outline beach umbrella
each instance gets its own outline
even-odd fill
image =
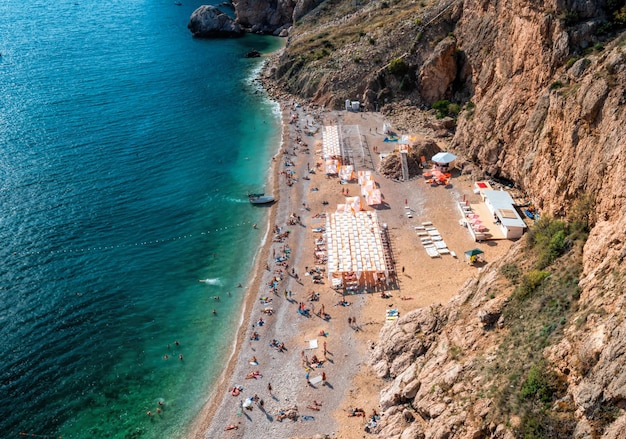
[[[485,252],[477,248],[474,249],[464,252],[466,253],[464,254],[470,257],[473,256],[476,256]]]
[[[445,163],[445,164],[449,163],[453,161],[458,157],[453,154],[448,152],[439,152],[432,157],[432,162],[439,163]]]

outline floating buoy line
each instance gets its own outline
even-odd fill
[[[99,246],[95,246],[76,249],[48,250],[40,251],[31,251],[19,252],[20,255],[35,255],[68,254],[81,254],[127,248],[138,248],[144,246],[152,246],[175,241],[210,235],[212,233],[216,233],[243,226],[255,225],[254,221],[246,221],[234,225],[217,228],[213,230],[207,230],[199,233],[182,235],[161,239],[149,240],[125,244]],[[18,255],[18,252],[14,252],[13,255]]]

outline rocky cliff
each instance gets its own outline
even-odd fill
[[[256,33],[270,34],[283,36],[287,36],[289,30],[300,18],[318,5],[322,1],[318,0],[280,0],[274,1],[244,0],[233,1],[238,23],[250,31]]]
[[[397,114],[415,109],[427,110],[436,102],[458,120],[449,146],[486,174],[509,179],[522,189],[543,214],[565,220],[539,226],[504,260],[487,266],[479,278],[469,282],[449,305],[419,310],[384,328],[372,360],[376,372],[389,381],[380,398],[385,415],[377,430],[380,437],[408,438],[419,437],[536,437],[617,438],[626,435],[626,312],[625,306],[626,210],[626,34],[622,33],[626,15],[623,1],[565,0],[534,2],[529,0],[412,2],[324,2],[295,22],[287,46],[270,75],[288,91],[323,105],[339,108],[344,100],[358,98],[368,110],[380,109]],[[543,239],[562,250],[546,264],[545,259],[555,248],[537,249]],[[405,129],[410,129],[411,118],[404,118]],[[563,226],[558,236],[549,231]]]

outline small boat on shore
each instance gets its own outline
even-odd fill
[[[249,202],[252,204],[267,204],[271,203],[275,201],[275,197],[271,195],[259,194],[248,194]]]

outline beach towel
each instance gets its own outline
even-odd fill
[[[314,419],[314,417],[309,415],[305,415],[301,417],[303,419],[301,420],[308,421],[313,421]]]
[[[317,339],[311,339],[313,340],[308,340],[309,345],[308,349],[317,349],[318,347],[318,343]]]

